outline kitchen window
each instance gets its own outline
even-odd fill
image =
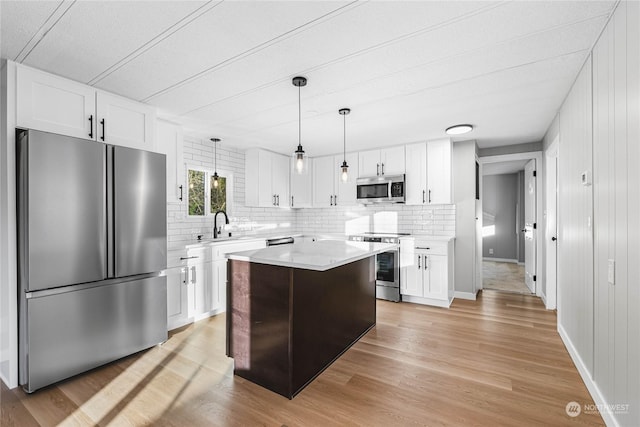
[[[231,209],[233,174],[218,169],[218,186],[216,187],[214,183],[214,171],[208,169],[195,166],[187,166],[188,190],[188,215],[191,217],[203,217],[213,215],[219,210],[223,210],[228,213]]]

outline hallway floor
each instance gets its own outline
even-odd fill
[[[523,294],[531,294],[525,283],[525,274],[524,265],[519,265],[515,263],[490,261],[483,261],[483,289],[487,289],[511,292]]]

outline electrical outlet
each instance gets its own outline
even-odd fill
[[[489,254],[492,255],[494,254],[494,252],[493,248],[490,248],[489,250]]]

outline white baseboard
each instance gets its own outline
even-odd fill
[[[421,304],[425,305],[429,305],[446,308],[450,308],[451,300],[442,300],[433,298],[429,298],[419,297],[408,295],[402,295],[402,301],[405,302]]]
[[[606,407],[607,402],[596,384],[591,377],[583,361],[566,332],[559,322],[558,323],[557,330],[571,358],[596,405],[600,407]],[[612,414],[608,411],[602,411],[600,413],[606,425],[612,427],[619,427],[619,424]]]
[[[465,292],[455,291],[454,296],[456,298],[475,301],[476,299],[476,293],[469,292]]]
[[[516,259],[495,258],[489,257],[483,257],[483,261],[484,261],[505,262],[510,263],[518,264],[518,260]]]
[[[517,261],[517,264],[521,266],[523,266],[526,264],[523,262]]]
[[[539,296],[547,309],[548,309],[547,305],[546,294],[541,291]]]

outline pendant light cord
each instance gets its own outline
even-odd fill
[[[343,117],[343,128],[344,132],[343,137],[343,161],[347,162],[346,161],[346,114],[344,114]]]
[[[214,141],[214,172],[218,173],[217,172],[217,141]]]
[[[301,145],[301,86],[298,86],[299,92],[299,148]]]

